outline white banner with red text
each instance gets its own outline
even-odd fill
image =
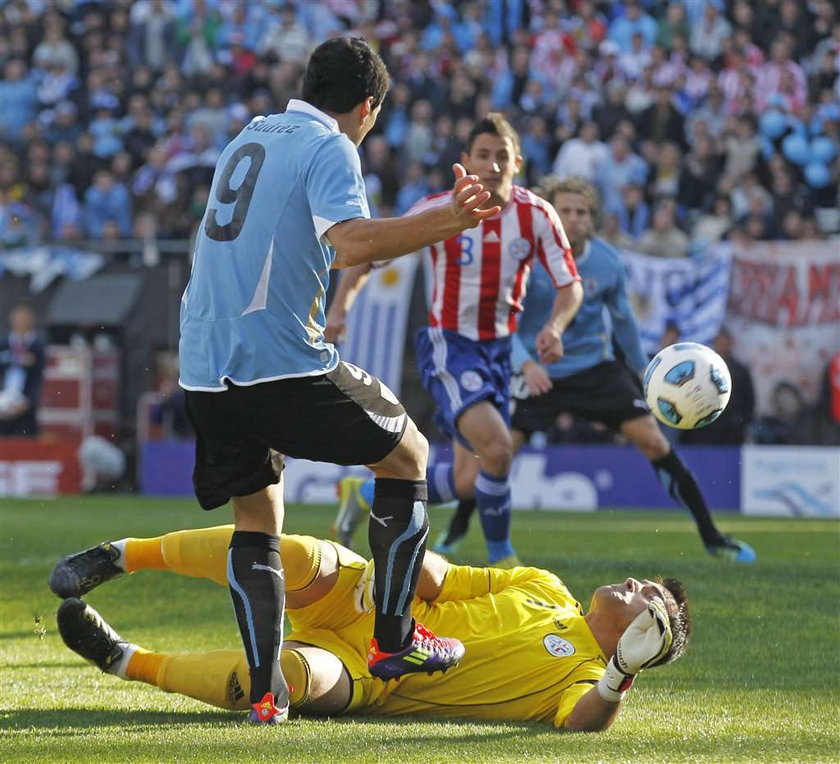
[[[750,367],[756,391],[757,414],[775,416],[784,419],[795,418],[802,407],[813,404],[821,391],[831,359],[840,349],[840,245],[836,241],[814,242],[755,242],[747,249],[734,250],[732,265],[726,324],[735,337],[737,358]]]

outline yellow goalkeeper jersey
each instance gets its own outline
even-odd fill
[[[584,619],[581,607],[558,577],[545,570],[524,567],[502,570],[451,565],[441,595],[434,603],[414,602],[413,615],[435,633],[460,639],[467,649],[462,664],[445,674],[414,674],[386,683],[370,677],[365,663],[373,625],[372,613],[348,618],[349,597],[365,560],[337,546],[342,569],[336,588],[314,606],[289,612],[294,632],[287,637],[330,649],[345,663],[354,681],[354,695],[347,711],[385,715],[416,714],[496,720],[530,720],[562,726],[575,704],[602,677],[607,661]]]

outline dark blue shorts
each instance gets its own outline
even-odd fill
[[[453,331],[433,328],[426,328],[419,331],[416,338],[416,354],[423,385],[436,402],[435,422],[450,439],[456,439],[471,451],[473,446],[457,431],[457,421],[465,410],[483,400],[489,400],[497,409],[509,426],[509,393],[511,372],[510,357],[510,337],[478,341],[469,339]]]

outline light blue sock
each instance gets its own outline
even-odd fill
[[[491,563],[516,553],[510,541],[511,503],[509,476],[497,477],[481,471],[475,483],[475,496],[480,518],[488,549],[488,556]]]
[[[449,464],[440,464],[427,467],[426,479],[428,490],[428,504],[444,504],[454,501],[457,497],[455,490],[454,473],[453,465]]]

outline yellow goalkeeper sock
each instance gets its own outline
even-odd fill
[[[131,657],[125,670],[125,678],[134,681],[140,681],[148,684],[157,685],[158,674],[166,656],[162,654],[151,652],[139,647],[137,647]]]
[[[187,696],[216,707],[229,710],[245,710],[249,708],[250,683],[249,670],[243,650],[216,650],[199,653],[164,655],[157,674],[150,683],[167,692],[172,692]]]
[[[125,674],[126,679],[143,682],[157,687],[166,692],[172,692],[184,695],[216,707],[229,710],[245,710],[249,708],[250,681],[248,668],[244,653],[239,650],[218,650],[199,653],[179,654],[164,654],[150,652],[138,647],[129,661]],[[311,689],[311,670],[305,657],[295,649],[283,649],[281,656],[281,666],[286,681],[290,688],[290,705],[297,708],[308,699]]]
[[[144,539],[138,538],[126,538],[123,556],[126,572],[148,569],[168,570],[183,575],[210,579],[223,586],[227,586],[227,557],[233,526],[227,525],[204,529],[177,531],[158,537]],[[298,591],[307,587],[317,578],[321,560],[321,541],[310,536],[282,535],[280,552],[285,572],[286,591]]]
[[[223,586],[227,586],[227,568],[228,550],[234,527],[230,525],[201,529],[179,531],[167,534],[162,538],[161,549],[169,570],[183,575],[210,579]]]
[[[163,556],[161,544],[162,536],[152,538],[127,538],[124,541],[122,565],[129,574],[139,570],[150,569],[165,570],[168,566]]]

